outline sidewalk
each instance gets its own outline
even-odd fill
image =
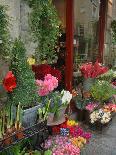
[[[85,146],[87,147],[84,149],[83,150],[81,154],[82,155],[116,155],[116,116],[115,116],[112,121],[110,125],[104,129],[101,133],[99,132],[94,132],[93,135],[92,139],[91,139],[89,144]]]

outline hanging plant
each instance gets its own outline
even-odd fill
[[[57,39],[59,35],[59,29],[60,23],[56,10],[51,1],[52,0],[37,0],[39,1],[33,0],[28,0],[30,8],[31,7],[32,7],[32,11],[30,15],[30,26],[33,33],[34,38],[38,45],[35,54],[35,56],[38,62],[39,61],[47,60],[48,63],[52,63],[54,59],[56,56],[55,47],[57,40]]]
[[[9,38],[9,32],[8,28],[9,24],[9,19],[6,13],[6,8],[5,7],[0,5],[0,57],[5,58],[7,58],[9,56],[10,48],[9,50],[10,45]]]

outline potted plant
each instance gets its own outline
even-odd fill
[[[82,74],[82,75],[84,78],[83,85],[83,89],[86,91],[90,91],[90,90],[92,86],[95,82],[95,79],[100,75],[107,72],[108,70],[108,68],[103,66],[99,63],[98,62],[97,60],[94,64],[91,62],[83,64],[80,68],[80,70]]]
[[[102,81],[98,80],[99,81],[95,81],[97,82],[92,86],[91,90],[91,94],[94,99],[100,103],[102,104],[100,105],[102,105],[110,99],[111,96],[112,98],[112,95],[116,94],[116,90],[112,87],[110,83],[106,81]]]
[[[17,86],[12,93],[9,94],[8,102],[13,104],[16,108],[20,102],[22,108],[26,110],[24,111],[23,115],[23,118],[22,123],[27,126],[29,126],[35,123],[37,115],[37,111],[38,107],[37,102],[37,89],[36,87],[34,75],[28,63],[27,64],[27,59],[25,53],[26,51],[24,45],[20,39],[16,39],[14,43],[13,50],[12,48],[12,53],[10,69],[11,69],[16,78]],[[26,123],[27,119],[28,117],[28,123]],[[30,109],[29,112],[28,111],[27,113],[28,109]],[[36,108],[34,107],[35,105],[36,107]]]
[[[69,93],[71,92],[65,91],[63,90],[62,92],[58,92],[58,91],[53,92],[47,96],[45,100],[44,99],[43,108],[41,109],[39,109],[39,113],[42,117],[43,114],[44,119],[47,119],[48,125],[55,125],[53,124],[60,122],[58,123],[62,123],[62,121],[65,121],[65,111],[68,105],[69,104],[72,97],[73,96]]]

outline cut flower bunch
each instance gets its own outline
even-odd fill
[[[80,70],[82,74],[85,79],[90,78],[95,78],[102,74],[106,73],[108,70],[108,68],[103,66],[99,63],[98,62],[97,60],[94,65],[92,62],[91,62],[83,64],[80,68]]]

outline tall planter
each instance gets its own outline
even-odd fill
[[[28,127],[34,125],[36,123],[37,117],[37,112],[40,107],[40,105],[36,105],[38,106],[35,106],[31,108],[27,109],[23,111],[22,123],[24,127]]]

